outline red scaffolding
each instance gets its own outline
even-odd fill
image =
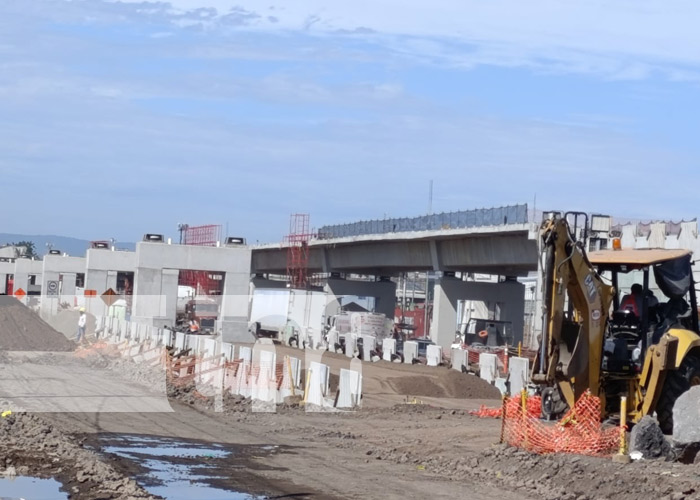
[[[285,238],[285,243],[287,246],[287,274],[292,288],[306,288],[309,284],[308,268],[309,250],[308,243],[312,236],[309,227],[309,214],[291,214],[290,221],[289,233]]]
[[[216,246],[221,239],[221,225],[204,225],[200,226],[183,226],[183,244],[201,246]]]
[[[195,291],[196,295],[220,295],[222,292],[223,274],[215,272],[194,270],[180,270],[179,285],[192,287]],[[186,245],[205,246],[216,246],[220,240],[222,227],[221,225],[211,225],[193,226],[181,225],[182,237],[182,243]]]

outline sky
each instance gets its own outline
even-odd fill
[[[433,180],[433,213],[523,203],[538,209],[580,210],[642,220],[695,218],[700,210],[695,200],[700,177],[700,38],[696,26],[700,8],[698,1],[508,0],[377,0],[333,1],[173,0],[169,2],[90,0],[1,0],[0,5],[0,187],[0,232],[62,235],[90,239],[138,240],[146,232],[176,236],[177,224],[222,224],[227,234],[247,237],[250,242],[276,242],[288,232],[290,213],[310,213],[311,226],[426,214],[429,209],[429,183]]]

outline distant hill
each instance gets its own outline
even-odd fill
[[[21,241],[30,241],[34,243],[37,254],[44,256],[48,251],[47,243],[51,244],[53,249],[59,250],[73,256],[85,256],[86,251],[89,246],[89,241],[70,237],[51,235],[26,235],[18,234],[0,233],[0,246]],[[126,242],[116,242],[115,246],[120,249],[135,250],[135,244]]]

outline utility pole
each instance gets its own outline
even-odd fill
[[[432,178],[429,182],[429,187],[428,208],[428,215],[431,215],[432,213],[433,192],[433,181]]]

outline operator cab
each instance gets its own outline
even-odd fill
[[[607,326],[602,365],[603,372],[626,374],[639,373],[643,364],[644,354],[649,346],[658,343],[663,334],[672,328],[682,328],[698,332],[698,315],[690,251],[677,249],[626,249],[588,252],[588,259],[602,277],[610,279],[616,291]]]

